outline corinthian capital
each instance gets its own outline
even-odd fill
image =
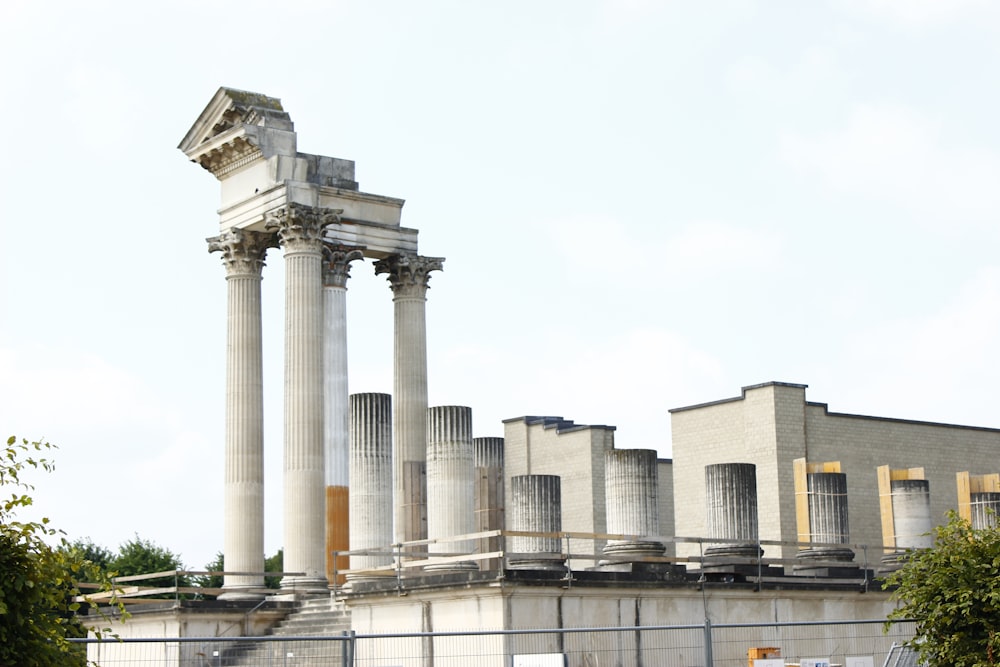
[[[363,247],[326,244],[324,248],[324,257],[323,270],[324,286],[345,288],[350,270],[350,262],[363,258]]]
[[[327,209],[295,204],[288,205],[265,214],[265,229],[277,232],[280,243],[287,251],[310,251],[320,252],[325,227],[340,221],[341,209]]]
[[[393,293],[398,296],[419,296],[424,294],[429,287],[430,271],[443,270],[444,258],[426,257],[415,255],[392,255],[375,263],[375,275],[386,274]]]
[[[236,275],[247,274],[260,276],[267,250],[278,246],[277,238],[274,233],[231,229],[218,236],[206,239],[209,252],[222,252],[222,258],[228,275]]]

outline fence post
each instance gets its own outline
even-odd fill
[[[356,634],[354,630],[344,630],[342,633],[346,639],[341,642],[342,646],[342,659],[341,663],[342,667],[352,667],[354,663],[354,653]]]
[[[713,667],[712,633],[712,629],[711,620],[706,617],[704,627],[704,645],[705,667]]]

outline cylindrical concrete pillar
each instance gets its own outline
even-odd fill
[[[855,553],[849,548],[832,546],[832,544],[848,544],[849,538],[847,484],[846,474],[838,472],[807,473],[808,504],[810,528],[810,542],[831,543],[802,550],[797,554],[797,558],[808,559],[844,561],[852,561]]]
[[[392,517],[392,484],[391,395],[381,393],[362,393],[350,395],[350,493],[349,497],[351,530],[350,535],[350,547],[351,551],[368,549],[388,551],[392,543],[393,534]],[[392,564],[391,555],[353,556],[352,569],[375,568]],[[347,577],[351,581],[366,578],[361,574]]]
[[[267,249],[278,246],[274,234],[231,229],[220,236],[208,239],[210,252],[221,251],[226,269],[227,293],[226,422],[224,496],[224,570],[236,572],[264,572],[263,394],[261,324],[261,274]],[[264,576],[260,575],[225,575],[221,599],[261,599],[264,586]]]
[[[707,523],[708,538],[737,541],[712,546],[705,550],[706,555],[719,556],[759,556],[756,474],[755,464],[746,463],[709,464],[705,468]]]
[[[974,529],[989,529],[996,528],[998,524],[997,517],[1000,512],[1000,493],[996,492],[979,492],[971,494],[971,524]]]
[[[499,437],[481,437],[473,439],[475,478],[475,531],[480,532],[504,529],[504,488],[503,467],[504,439]],[[502,550],[502,538],[498,536],[479,539],[478,549],[480,553],[496,552]],[[480,570],[494,570],[500,568],[500,559],[480,560]]]
[[[343,576],[334,576],[350,567],[349,557],[341,556],[334,562],[333,552],[349,550],[349,443],[347,326],[346,321],[346,287],[350,269],[350,262],[364,257],[361,250],[342,246],[326,246],[323,266],[323,369],[325,489],[325,536],[326,575],[330,583],[339,585],[345,582]]]
[[[657,454],[655,450],[643,449],[613,449],[605,452],[605,489],[607,520],[607,531],[612,534],[621,534],[635,536],[631,539],[609,541],[603,550],[605,554],[621,558],[626,557],[662,556],[665,548],[662,542],[648,538],[659,533],[659,504]]]
[[[891,480],[890,485],[892,500],[892,512],[895,537],[895,546],[898,551],[933,547],[933,526],[930,507],[929,484],[928,480]]]
[[[439,541],[428,546],[429,554],[470,553],[474,552],[474,543],[469,540],[454,541],[450,538],[475,532],[474,516],[474,459],[472,439],[472,408],[460,406],[438,406],[427,409],[427,491],[428,539]],[[475,562],[466,561],[439,566],[428,566],[428,569],[462,569],[479,568]]]
[[[286,271],[284,459],[284,566],[286,571],[304,573],[299,576],[287,576],[282,579],[281,589],[319,592],[327,590],[325,546],[325,476],[323,433],[323,353],[322,238],[324,227],[337,219],[334,211],[291,205],[265,215],[265,228],[277,231],[284,254]]]
[[[393,397],[394,419],[394,438],[395,534],[397,543],[425,539],[427,535],[426,497],[427,415],[426,294],[431,271],[442,269],[444,259],[407,255],[396,255],[378,261],[375,266],[376,274],[386,274],[393,292],[394,316],[394,388]]]
[[[510,512],[507,517],[509,530],[542,533],[558,533],[562,530],[561,521],[561,477],[554,475],[518,475],[511,478]],[[516,536],[508,538],[508,567],[512,569],[540,569],[544,570],[563,569],[561,550],[561,541],[558,536]]]

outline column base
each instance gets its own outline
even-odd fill
[[[283,577],[280,583],[280,593],[313,594],[328,594],[330,585],[328,581],[325,577]]]
[[[248,587],[238,586],[223,586],[224,592],[217,596],[217,600],[238,601],[257,601],[262,600],[266,597],[265,593],[257,592],[265,586],[262,582],[259,586]]]

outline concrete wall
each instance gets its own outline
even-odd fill
[[[594,588],[515,585],[503,588],[482,586],[457,594],[434,591],[412,591],[407,597],[350,599],[354,630],[359,633],[422,631],[621,627],[701,624],[708,617],[714,624],[883,619],[892,607],[887,595],[876,591],[861,596],[857,591],[771,590],[756,592],[748,588],[712,587],[702,591],[695,587]],[[472,664],[482,667],[509,665],[505,657],[486,653],[573,652],[570,665],[585,665],[589,651],[611,650],[616,664],[635,665],[636,632],[605,634],[584,633],[536,637],[510,636],[501,646],[494,637],[456,638],[425,648],[424,656],[434,654],[433,665]],[[358,643],[358,658],[414,655],[411,659],[386,662],[395,665],[425,665],[414,652],[411,639],[383,640]],[[714,655],[718,664],[745,663],[749,646],[771,645],[749,631],[745,639],[729,643],[719,631]],[[703,665],[702,629],[690,630],[689,645],[658,656],[666,664]],[[874,641],[883,653],[893,640],[882,636],[881,626],[873,626]],[[802,658],[811,650],[818,656],[830,645],[819,639],[815,648],[797,643]],[[646,634],[646,647],[652,645],[652,634]],[[854,653],[865,651],[856,645]]]

